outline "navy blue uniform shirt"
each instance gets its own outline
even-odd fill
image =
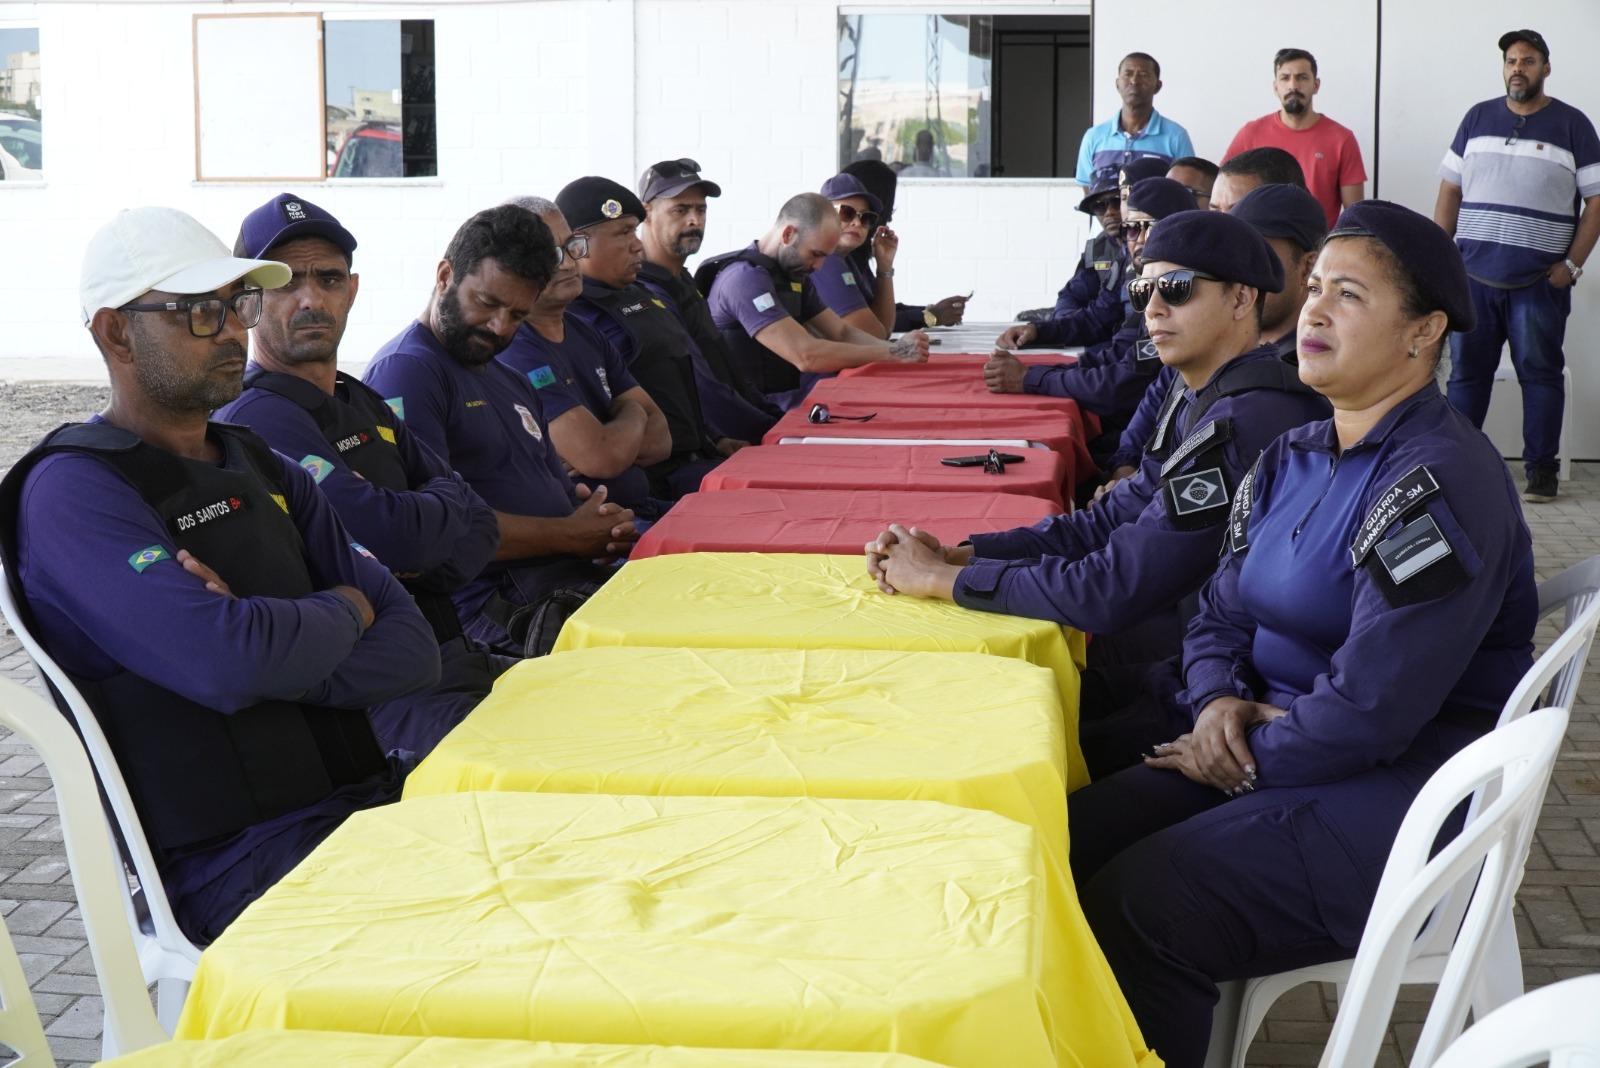
[[[1508,470],[1489,440],[1452,408],[1432,381],[1385,416],[1362,440],[1340,453],[1332,421],[1316,422],[1285,435],[1265,450],[1230,522],[1228,554],[1206,588],[1185,642],[1185,681],[1193,714],[1217,696],[1237,696],[1287,709],[1288,714],[1253,729],[1249,739],[1263,787],[1335,781],[1400,758],[1435,720],[1487,729],[1532,661],[1531,640],[1537,608],[1531,541]]]
[[[387,490],[356,474],[330,445],[311,414],[288,397],[260,387],[246,389],[237,400],[218,410],[214,418],[249,426],[279,452],[298,462],[314,479],[351,535],[393,572],[417,573],[428,588],[443,592],[454,590],[478,574],[492,559],[500,539],[493,511],[463,479],[417,438],[404,422],[396,422],[394,443],[408,478],[409,490]]]
[[[549,341],[527,324],[519,327],[510,346],[496,358],[521,375],[538,391],[546,425],[576,407],[584,407],[602,424],[612,419],[614,398],[638,387],[618,349],[579,317],[564,315],[565,335],[561,343]],[[631,508],[652,508],[648,474],[635,464],[607,480],[573,476],[579,481],[605,483],[610,498]]]
[[[555,518],[571,515],[579,500],[542,422],[539,394],[525,377],[495,360],[476,367],[465,367],[448,355],[426,325],[416,321],[379,350],[363,379],[380,393],[420,440],[457,471],[494,510],[513,515]],[[575,575],[593,577],[592,564],[574,557],[554,556],[493,563],[453,596],[468,635],[492,645],[505,639],[500,627],[475,618],[493,592],[517,604],[534,603]]]
[[[1186,388],[1171,415],[1173,447],[1160,456],[1147,453],[1137,475],[1124,480],[1092,508],[1048,518],[1030,527],[973,536],[974,558],[956,579],[955,602],[970,608],[1052,620],[1097,633],[1116,633],[1194,592],[1214,570],[1232,494],[1263,448],[1282,432],[1327,415],[1327,402],[1315,394],[1261,389],[1219,397],[1196,419],[1195,392]],[[1246,352],[1219,369],[1208,386],[1245,364],[1278,360],[1273,347]],[[1202,487],[1216,491],[1201,499]]]
[[[1023,392],[1075,399],[1083,409],[1117,422],[1127,420],[1137,408],[1149,384],[1161,370],[1162,365],[1154,345],[1146,336],[1143,315],[1129,313],[1107,344],[1088,348],[1074,365],[1035,366],[1025,368]],[[1047,343],[1042,333],[1038,343]],[[1039,324],[1041,330],[1050,323]]]

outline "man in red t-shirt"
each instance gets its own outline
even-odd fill
[[[1261,147],[1277,147],[1293,155],[1304,171],[1308,189],[1322,205],[1331,228],[1342,207],[1364,199],[1365,172],[1360,150],[1351,130],[1314,110],[1313,99],[1321,87],[1315,57],[1303,49],[1282,49],[1274,56],[1274,91],[1280,102],[1280,110],[1246,123],[1234,137],[1223,157],[1224,162],[1244,151]]]

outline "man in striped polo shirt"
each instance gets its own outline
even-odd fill
[[[1526,501],[1545,502],[1557,497],[1557,456],[1564,397],[1562,345],[1572,292],[1600,232],[1600,140],[1591,121],[1578,109],[1544,94],[1544,83],[1551,71],[1548,46],[1540,33],[1522,28],[1500,37],[1506,95],[1473,106],[1462,122],[1440,168],[1441,185],[1435,211],[1435,222],[1457,238],[1469,275],[1477,322],[1475,330],[1452,337],[1452,368],[1448,388],[1450,403],[1482,427],[1502,346],[1508,341],[1522,394]]]

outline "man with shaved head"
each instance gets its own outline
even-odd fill
[[[844,322],[819,297],[809,277],[834,249],[840,236],[840,219],[831,202],[817,193],[802,193],[786,201],[769,231],[746,248],[708,259],[697,272],[695,280],[707,297],[713,320],[734,356],[770,401],[785,411],[799,403],[819,377],[847,368],[885,361],[926,362],[928,351],[927,335],[919,329],[892,341],[881,340]]]

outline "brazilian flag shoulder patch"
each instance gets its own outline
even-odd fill
[[[527,377],[536,389],[540,389],[556,384],[557,377],[551,367],[544,365],[530,369],[527,373]]]
[[[163,546],[157,544],[149,546],[134,553],[128,559],[129,565],[137,572],[141,573],[154,563],[172,558]]]

